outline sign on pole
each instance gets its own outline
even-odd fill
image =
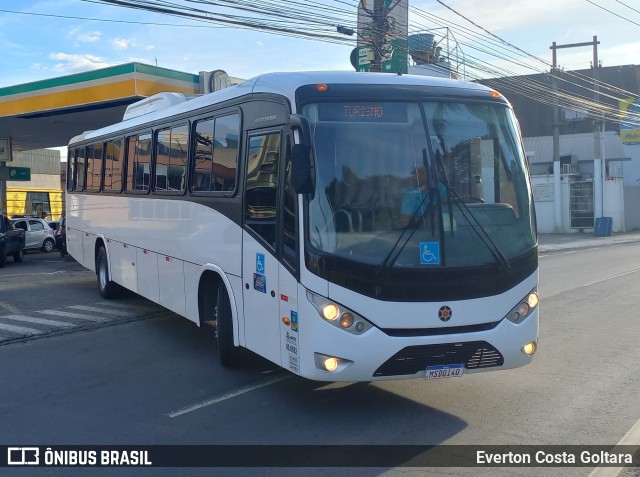
[[[374,53],[379,53],[382,72],[407,74],[408,65],[408,0],[381,0],[381,12],[375,12],[375,0],[360,0],[358,8],[358,39],[357,43],[358,51],[357,71],[370,71]],[[381,37],[382,44],[375,45],[374,24],[374,17],[376,13],[384,16],[381,23],[385,27]]]
[[[28,167],[16,167],[0,166],[0,180],[13,181],[31,181],[30,168]]]
[[[640,99],[632,98],[628,98],[619,101],[620,105],[620,111],[624,118],[620,125],[620,137],[624,145],[625,144],[640,144],[640,121],[638,118],[640,114]]]
[[[8,162],[12,161],[12,157],[11,138],[0,138],[0,162]]]

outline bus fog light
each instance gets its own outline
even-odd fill
[[[356,331],[360,332],[364,330],[365,326],[365,323],[361,321],[358,321],[355,326]]]
[[[324,360],[323,365],[326,371],[332,372],[336,370],[338,366],[338,361],[336,358],[332,357]]]
[[[314,358],[316,366],[318,370],[331,373],[344,370],[352,364],[353,364],[353,361],[348,360],[333,356],[321,354],[322,353],[314,353]]]
[[[537,345],[535,341],[533,341],[523,346],[522,351],[525,355],[530,356],[531,356],[535,353],[537,349]]]
[[[340,321],[340,325],[344,328],[349,328],[353,323],[354,319],[352,314],[348,313],[343,313],[341,316]]]

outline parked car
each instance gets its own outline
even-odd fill
[[[41,250],[48,253],[54,249],[55,245],[55,240],[54,231],[44,219],[36,218],[21,218],[19,219],[12,219],[14,227],[25,231],[25,250]]]
[[[54,230],[54,232],[58,231],[58,230],[60,226],[60,221],[47,221],[48,225]]]
[[[23,259],[23,252],[25,245],[25,233],[23,230],[14,228],[10,220],[4,216],[0,215],[0,268],[4,267],[7,255],[12,255],[15,262],[21,262]]]

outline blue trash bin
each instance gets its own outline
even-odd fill
[[[595,222],[594,231],[594,236],[601,237],[610,236],[612,232],[612,217],[599,217],[601,218],[596,218]]]

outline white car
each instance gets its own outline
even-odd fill
[[[54,231],[49,225],[46,220],[38,218],[19,218],[11,220],[15,228],[25,230],[25,246],[24,250],[41,250],[48,253],[54,249],[55,245],[55,240]]]

